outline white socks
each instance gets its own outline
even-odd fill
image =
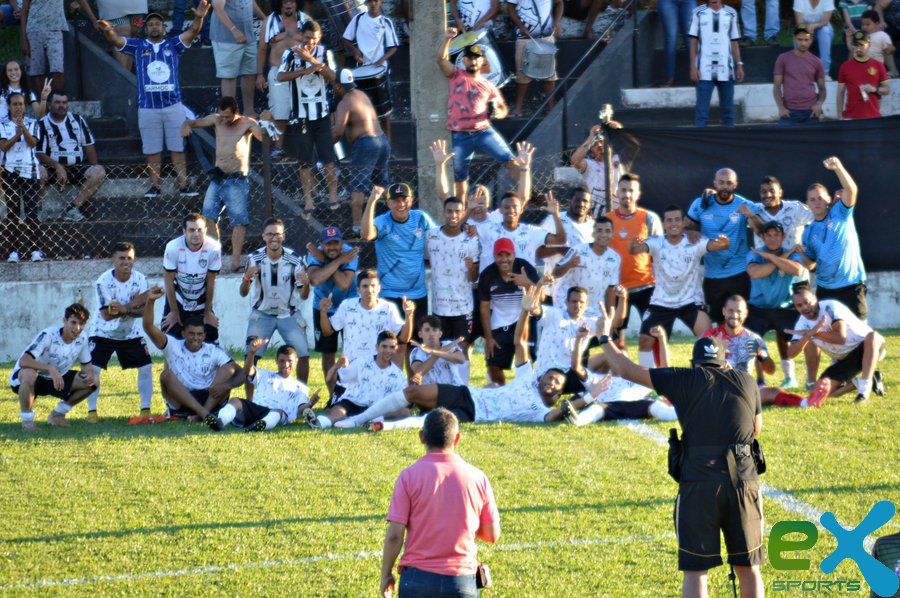
[[[407,429],[418,429],[423,428],[425,416],[416,416],[412,417],[409,417],[394,421],[386,421],[382,422],[382,430],[386,431],[390,430]]]
[[[223,424],[227,426],[229,424],[236,418],[237,412],[236,408],[232,404],[228,403],[218,411],[218,417]]]
[[[281,420],[281,412],[272,410],[262,420],[266,426],[265,430],[271,430],[275,428],[280,424]]]
[[[72,407],[63,401],[59,401],[54,411],[60,414],[64,415],[68,414]]]
[[[408,407],[409,403],[405,397],[404,391],[400,390],[389,394],[383,398],[376,401],[363,412],[349,419],[353,421],[355,426],[360,426],[380,416]]]
[[[579,412],[576,420],[575,425],[580,427],[591,423],[595,423],[601,421],[605,414],[605,409],[603,406],[596,404],[591,404],[583,409]]]
[[[658,419],[664,421],[673,421],[677,419],[677,415],[673,406],[667,405],[661,401],[655,401],[650,406],[648,410],[649,414]]]
[[[137,383],[140,399],[141,409],[150,409],[153,390],[153,381],[152,364],[148,364],[138,369],[138,379]],[[99,381],[99,373],[97,378]]]
[[[327,417],[323,415],[318,415],[317,420],[319,424],[319,429],[326,429],[331,428],[333,424],[331,420]]]
[[[871,392],[871,381],[863,378],[854,378],[853,382],[857,389],[859,393],[868,398]]]
[[[96,411],[100,387],[99,383],[102,370],[99,366],[93,365],[94,374],[96,379],[98,383],[94,391],[88,396],[87,401],[88,411]]]
[[[786,379],[795,379],[795,364],[793,360],[782,359],[781,362],[781,367],[783,372]]]
[[[32,410],[31,412],[20,412],[20,418],[22,422],[34,422],[35,418],[35,414]]]
[[[638,351],[638,364],[642,367],[650,369],[655,368],[655,362],[652,349],[651,351]]]

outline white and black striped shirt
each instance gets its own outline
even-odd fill
[[[285,31],[283,20],[280,14],[273,12],[266,19],[263,39],[265,43],[270,43],[273,38]],[[311,19],[309,16],[301,11],[297,11],[297,31],[300,31],[303,24]]]
[[[66,166],[76,165],[84,161],[84,146],[93,145],[95,140],[89,127],[82,116],[67,113],[62,122],[56,122],[49,113],[39,120],[41,135],[41,143],[38,150],[60,164]]]
[[[0,151],[0,164],[8,173],[15,172],[20,178],[33,179],[39,179],[40,167],[35,150],[41,145],[39,126],[37,121],[26,116],[23,120],[24,125],[32,136],[38,139],[38,145],[33,148],[28,146],[24,135],[5,152]],[[0,123],[0,139],[7,140],[11,139],[18,134],[18,125],[7,118]]]
[[[303,119],[314,121],[326,117],[330,111],[327,81],[321,73],[312,73],[297,78],[289,82],[291,91],[291,123]],[[278,72],[283,73],[303,70],[311,67],[311,63],[299,58],[291,48],[283,53],[281,65]],[[317,61],[329,64],[333,63],[331,53],[320,43],[312,52],[313,56]]]
[[[302,258],[292,249],[284,246],[282,257],[273,262],[267,255],[266,248],[262,247],[252,253],[250,257],[250,263],[259,269],[254,279],[252,304],[254,309],[269,315],[284,318],[292,316],[301,302],[299,289],[296,285],[296,275],[305,267]]]

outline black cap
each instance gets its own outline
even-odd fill
[[[159,13],[155,12],[150,12],[145,16],[144,20],[145,22],[152,18],[158,18],[160,21],[165,22],[165,20],[163,16]]]
[[[703,364],[708,364],[722,366],[726,364],[725,356],[726,352],[725,347],[719,339],[711,337],[705,337],[697,340],[693,346],[692,362],[694,365]]]
[[[858,30],[853,33],[852,38],[852,45],[870,44],[870,39],[869,34],[861,30]]]
[[[776,221],[770,221],[763,226],[763,233],[771,229],[775,229],[781,232],[781,233],[785,233],[784,227],[780,222]]]
[[[474,44],[464,48],[463,54],[467,57],[484,57],[485,55],[484,50],[481,45]]]
[[[403,183],[398,183],[393,185],[389,188],[388,197],[389,199],[393,199],[400,196],[410,197],[414,196],[411,188],[409,184]]]

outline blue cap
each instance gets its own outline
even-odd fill
[[[321,233],[321,241],[323,244],[332,241],[343,241],[342,232],[338,227],[334,226],[330,226],[324,228]]]

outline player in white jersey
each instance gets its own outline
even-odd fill
[[[225,351],[216,345],[205,342],[205,330],[202,322],[195,316],[185,322],[183,328],[183,340],[166,334],[154,325],[153,321],[155,301],[164,296],[164,290],[154,286],[148,292],[142,320],[144,331],[157,348],[163,351],[168,367],[160,375],[161,391],[170,416],[185,418],[192,422],[202,422],[213,411],[228,401],[231,390],[245,382],[244,372]]]
[[[121,369],[138,368],[137,384],[140,401],[141,416],[146,417],[150,415],[153,386],[152,361],[142,334],[141,318],[149,286],[145,277],[141,272],[134,270],[135,252],[133,244],[119,241],[113,248],[113,268],[104,272],[95,283],[99,317],[95,319],[90,337],[91,355],[97,387],[88,398],[88,422],[98,423],[97,403],[100,386],[101,370],[106,369],[113,352],[117,356]]]
[[[590,190],[585,185],[572,189],[569,196],[567,210],[559,215],[566,233],[567,245],[545,247],[538,252],[539,256],[544,260],[545,271],[552,272],[554,268],[567,253],[569,249],[585,243],[590,243],[593,238],[594,219],[589,212],[591,204]],[[563,305],[555,301],[559,292],[559,280],[555,279],[550,287],[549,294],[555,305]],[[551,233],[555,231],[555,223],[553,217],[548,215],[541,224],[542,228]]]
[[[755,205],[754,215],[748,217],[748,224],[754,229],[754,246],[759,249],[764,249],[765,244],[762,235],[766,224],[773,221],[781,224],[784,230],[785,236],[784,244],[790,248],[802,244],[803,231],[814,219],[812,212],[804,203],[796,200],[782,200],[783,190],[780,182],[775,176],[764,176],[760,185],[760,195],[761,205]]]
[[[460,336],[453,340],[442,340],[444,326],[441,318],[435,315],[428,315],[420,320],[418,333],[423,343],[411,342],[414,348],[410,354],[410,368],[414,374],[411,378],[411,384],[448,384],[459,385],[468,383],[469,370],[465,352],[465,336]]]
[[[248,430],[257,431],[271,430],[280,425],[287,425],[296,419],[302,410],[314,406],[319,398],[319,390],[309,397],[309,387],[295,377],[298,360],[298,353],[291,345],[282,345],[276,353],[277,372],[257,369],[255,365],[257,352],[262,351],[268,343],[269,338],[258,338],[250,343],[244,365],[244,373],[247,379],[256,389],[252,400],[233,398],[215,414],[211,413],[205,417],[206,424],[214,430],[220,431],[229,424]]]
[[[29,431],[35,430],[33,406],[36,396],[51,395],[60,399],[58,406],[49,414],[48,421],[51,425],[66,427],[70,425],[65,416],[71,408],[90,394],[95,383],[91,361],[89,341],[82,333],[90,314],[82,305],[75,303],[65,309],[62,327],[52,326],[41,331],[29,345],[17,361],[10,375],[10,386],[19,399],[22,428]],[[77,359],[81,362],[80,375],[71,369]]]
[[[728,237],[721,235],[713,241],[701,236],[696,243],[692,243],[684,232],[685,217],[682,208],[673,205],[665,209],[663,221],[666,235],[645,239],[633,238],[628,248],[631,254],[650,252],[656,284],[650,302],[650,306],[643,319],[639,341],[639,363],[644,367],[655,367],[653,361],[653,347],[657,340],[648,333],[653,326],[661,325],[665,328],[666,336],[670,336],[675,319],[679,319],[699,337],[711,327],[709,308],[705,305],[702,285],[704,272],[700,261],[707,252],[723,250],[731,246]]]
[[[613,223],[608,217],[600,217],[593,224],[593,242],[574,245],[553,270],[553,275],[557,282],[557,293],[553,300],[555,305],[563,306],[569,289],[576,286],[586,289],[588,293],[587,315],[594,317],[599,316],[599,304],[616,305],[617,300],[615,288],[619,285],[621,278],[621,256],[609,246],[613,238]]]
[[[398,338],[396,334],[385,329],[377,335],[374,356],[363,355],[351,361],[344,357],[339,360],[327,375],[329,379],[339,376],[338,384],[345,389],[341,394],[333,397],[328,409],[324,414],[316,416],[312,409],[303,409],[302,416],[310,427],[318,429],[326,429],[333,426],[346,427],[341,423],[362,412],[380,398],[403,389],[407,386],[407,380],[403,371],[393,360],[398,348]],[[400,408],[394,415],[400,417],[409,415],[408,409]]]
[[[207,228],[206,219],[199,213],[190,213],[183,219],[184,235],[167,243],[163,257],[164,277],[166,301],[161,328],[167,333],[180,339],[184,320],[191,316],[200,317],[205,327],[206,339],[210,342],[218,341],[218,319],[213,310],[216,277],[222,266],[221,244],[206,235]]]
[[[492,248],[498,239],[507,238],[513,241],[517,256],[535,265],[538,258],[538,250],[547,245],[566,245],[567,237],[560,218],[559,205],[553,196],[552,192],[548,192],[546,205],[543,209],[553,218],[556,228],[555,233],[550,233],[538,226],[519,222],[524,208],[518,193],[508,190],[501,198],[500,209],[503,219],[502,224],[489,224],[478,228],[478,233],[482,248],[482,259],[478,268],[483,272],[493,261],[493,254],[485,264],[485,247]]]
[[[324,336],[331,336],[337,331],[343,331],[343,355],[349,362],[359,357],[373,355],[375,351],[377,335],[381,332],[387,330],[397,334],[401,343],[408,343],[412,333],[415,304],[403,297],[403,303],[405,319],[400,317],[399,312],[394,304],[379,297],[380,289],[380,281],[376,271],[372,269],[363,269],[357,276],[357,289],[359,297],[345,299],[333,315],[329,316],[328,311],[331,306],[332,293],[320,300],[320,327]],[[395,360],[398,365],[403,364],[403,356],[395,354]]]
[[[586,315],[589,299],[588,290],[579,286],[568,287],[565,301],[554,306],[540,306],[540,314],[536,369],[540,373],[552,368],[568,372],[570,368],[571,356],[575,347],[578,330],[583,327],[593,330],[597,318]]]

